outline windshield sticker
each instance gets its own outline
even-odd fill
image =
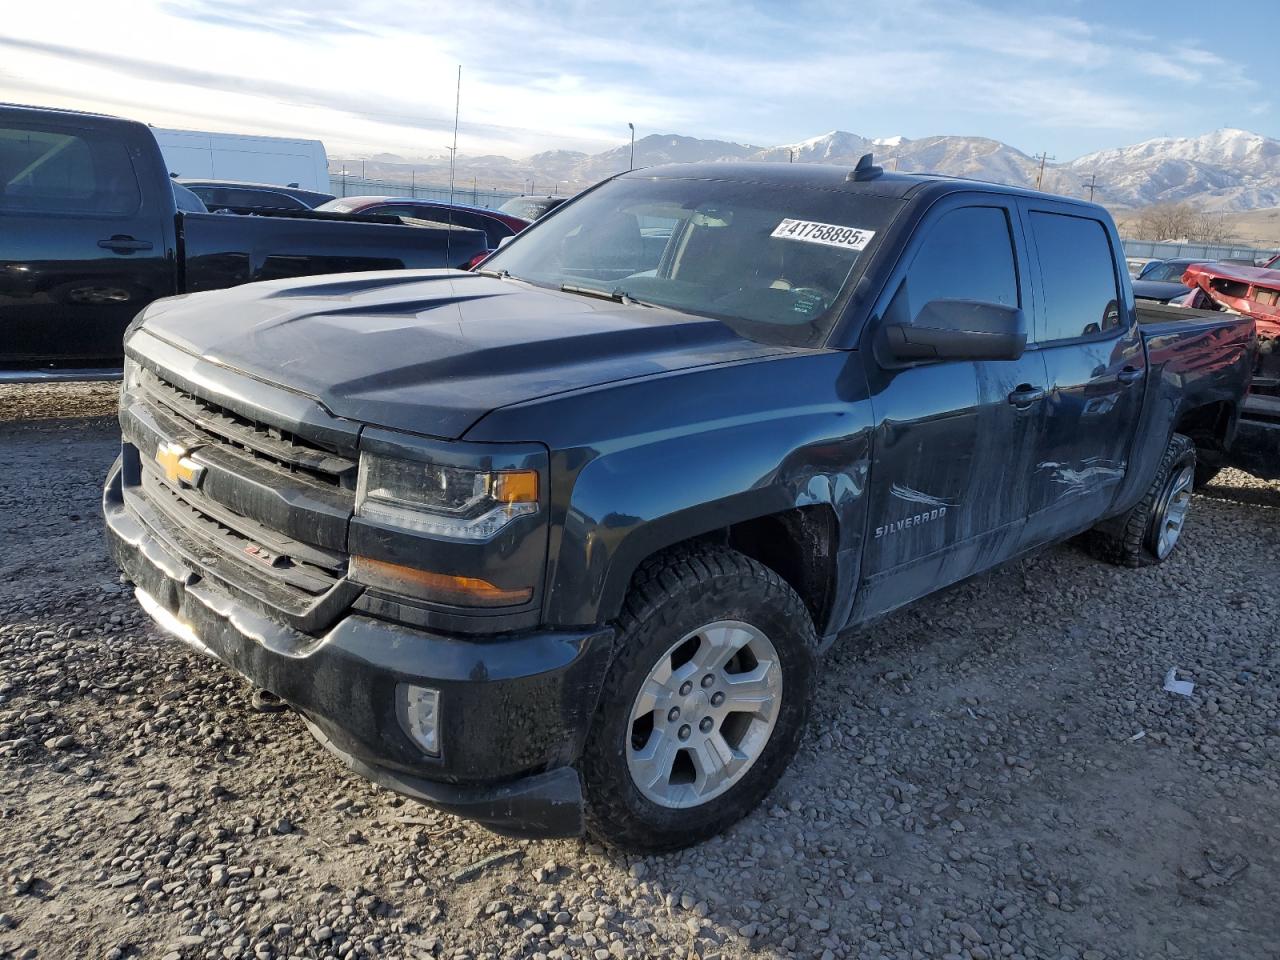
[[[863,229],[803,220],[783,219],[771,234],[771,237],[797,240],[858,251],[863,250],[874,236],[874,231]]]

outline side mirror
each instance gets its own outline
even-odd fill
[[[911,324],[889,323],[882,328],[883,349],[892,360],[903,363],[951,360],[1017,360],[1023,355],[1027,339],[1025,317],[1021,308],[990,302],[944,299],[931,301],[924,306]]]

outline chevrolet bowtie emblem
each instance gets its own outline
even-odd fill
[[[178,444],[163,442],[157,448],[155,459],[163,474],[170,484],[175,486],[184,485],[191,487],[197,487],[206,469],[189,458],[187,449]]]

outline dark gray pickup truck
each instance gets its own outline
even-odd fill
[[[362,270],[461,266],[486,249],[484,233],[455,227],[404,225],[392,217],[358,217],[300,211],[276,211],[273,215],[241,216],[179,211],[161,152],[150,129],[145,124],[99,115],[0,104],[0,368],[120,364],[123,329],[148,302],[174,294],[221,288],[258,280]]]
[[[1131,567],[1169,559],[1187,518],[1197,452],[1228,447],[1256,352],[1252,322],[1233,317],[1139,325],[1115,226],[1100,206],[985,184],[879,172],[868,159],[855,170],[807,165],[680,165],[622,174],[555,210],[491,257],[480,272],[378,273],[262,283],[153,304],[130,330],[120,416],[124,444],[103,493],[111,552],[160,625],[297,708],[321,742],[357,772],[392,789],[519,836],[591,834],[624,848],[653,850],[689,844],[727,827],[763,799],[796,752],[823,650],[846,630],[998,564],[1082,533],[1099,558]]]

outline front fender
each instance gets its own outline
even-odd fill
[[[839,624],[853,593],[861,551],[872,420],[864,374],[857,355],[835,351],[799,351],[769,359],[680,372],[529,404],[493,415],[476,437],[542,436],[551,448],[552,528],[549,549],[545,622],[557,624],[597,624],[617,616],[636,568],[648,557],[669,546],[750,520],[814,505],[830,505],[837,524],[835,557],[837,606],[829,620]]]

